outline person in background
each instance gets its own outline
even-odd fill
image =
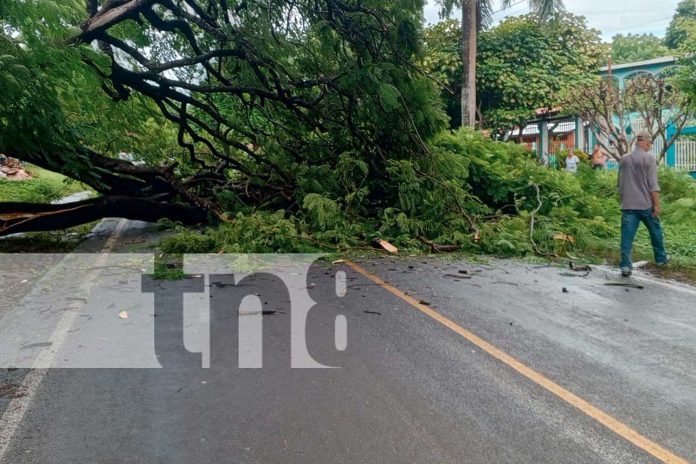
[[[565,161],[565,170],[570,173],[576,173],[577,171],[578,165],[580,161],[578,157],[574,153],[573,149],[568,150],[568,155]]]
[[[554,153],[548,153],[548,161],[547,166],[551,169],[555,170],[558,169],[558,158],[556,154]]]
[[[661,268],[671,260],[665,249],[663,233],[659,217],[661,212],[659,193],[660,189],[657,177],[657,165],[655,157],[649,151],[652,145],[652,137],[650,133],[644,131],[636,133],[636,145],[633,151],[619,160],[619,167],[618,186],[621,204],[622,217],[621,222],[620,267],[622,276],[627,277],[631,275],[632,269],[631,255],[633,244],[637,230],[641,222],[647,227],[651,241],[656,265]]]
[[[607,159],[608,158],[606,154],[599,144],[595,144],[594,149],[591,156],[591,163],[592,169],[598,169],[600,170],[604,169]]]

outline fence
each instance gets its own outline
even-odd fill
[[[675,163],[674,168],[678,170],[691,171],[691,172],[696,171],[696,139],[680,138],[675,143]]]

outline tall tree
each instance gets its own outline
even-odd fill
[[[524,125],[526,121],[535,118],[535,109],[560,106],[560,96],[565,89],[572,88],[594,79],[602,47],[599,31],[588,28],[584,17],[561,12],[550,21],[542,23],[533,14],[509,18],[492,28],[480,33],[477,57],[477,113],[481,126],[499,133]],[[459,52],[460,33],[458,21],[448,19],[426,29],[424,66],[444,84],[443,96],[453,127],[458,127],[460,114],[459,91],[462,62]]]
[[[463,66],[462,71],[461,104],[461,126],[474,127],[476,122],[476,60],[478,35],[482,28],[490,23],[492,16],[492,0],[437,0],[442,7],[442,16],[450,17],[455,8],[461,9],[461,53]],[[554,13],[563,9],[563,0],[528,0],[529,8],[542,19],[550,18]],[[502,0],[502,8],[509,8],[512,4],[512,0]]]
[[[678,3],[676,11],[666,31],[664,42],[666,46],[671,49],[677,49],[685,40],[687,36],[688,28],[685,22],[687,21],[696,19],[696,0],[683,0]]]
[[[543,108],[553,108],[561,106],[561,97],[565,91],[593,80],[601,50],[599,31],[588,28],[584,17],[566,13],[559,13],[550,21],[541,23],[534,14],[510,18],[480,36],[477,89],[479,96],[478,113],[484,127],[503,133],[516,127],[523,128],[529,120],[536,118],[536,110]]]

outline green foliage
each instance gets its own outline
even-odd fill
[[[485,127],[500,130],[505,130],[533,119],[537,109],[557,106],[560,100],[559,96],[565,89],[574,87],[590,80],[596,71],[600,49],[599,31],[587,28],[585,18],[569,14],[559,14],[550,21],[540,25],[535,16],[512,17],[490,31],[481,34],[479,48],[478,87]]]
[[[12,180],[0,179],[0,202],[18,202],[47,203],[58,199],[71,193],[85,190],[85,187],[76,182],[71,181],[63,176],[34,166],[27,166],[26,169],[34,177],[26,180]]]
[[[457,127],[461,126],[460,96],[462,85],[461,31],[459,22],[454,19],[440,22],[425,29],[424,34],[424,52],[421,64],[435,77],[442,87],[442,97],[445,103],[447,113],[450,118],[450,127]]]
[[[213,150],[224,154],[229,162],[207,172],[186,159],[175,145],[178,128],[165,121],[152,99],[133,92],[125,103],[112,101],[102,90],[118,91],[106,74],[111,73],[110,58],[95,47],[70,42],[87,16],[80,1],[27,0],[0,3],[0,149],[37,152],[65,171],[100,177],[77,147],[86,147],[112,155],[122,151],[133,152],[151,164],[180,160],[179,174],[207,173],[223,183],[211,192],[189,183],[201,197],[219,199],[228,219],[217,227],[199,231],[184,230],[162,243],[166,253],[215,252],[305,252],[362,246],[378,235],[406,248],[423,249],[422,240],[459,245],[466,251],[511,256],[588,250],[605,254],[615,243],[619,214],[613,173],[593,172],[583,165],[576,176],[540,167],[535,157],[519,146],[494,142],[474,132],[445,133],[437,88],[412,65],[416,58],[421,58],[456,93],[460,66],[457,28],[451,23],[433,27],[424,51],[418,40],[422,1],[362,1],[336,19],[317,12],[315,2],[246,2],[233,26],[220,23],[231,50],[243,50],[253,61],[230,53],[214,63],[224,79],[215,81],[198,66],[177,66],[166,74],[186,82],[217,84],[228,79],[245,92],[190,92],[186,95],[214,109],[215,118],[194,105],[185,115],[196,118],[200,136],[207,124],[221,130],[229,139],[194,144],[198,156],[211,163]],[[542,24],[532,17],[511,19],[481,36],[479,81],[483,115],[492,127],[503,130],[531,115],[537,107],[555,103],[557,93],[582,83],[595,69],[599,36],[573,15],[562,15]],[[109,29],[109,34],[142,51],[159,63],[191,55],[190,44],[179,34],[160,33],[142,16],[136,21],[128,19]],[[695,195],[684,179],[663,177],[667,235],[687,230],[669,226],[680,217],[690,222]],[[195,26],[197,39],[206,52],[220,46],[215,36]],[[254,142],[258,159],[234,144]],[[558,236],[574,236],[576,242],[558,241]],[[683,241],[681,250],[689,254],[690,242]],[[234,169],[234,161],[242,164],[249,172]],[[278,166],[284,177],[267,166]]]
[[[234,219],[215,228],[207,229],[201,233],[193,231],[184,230],[178,235],[165,239],[162,244],[163,251],[167,253],[264,253],[285,252],[292,253],[315,252],[322,248],[309,241],[302,240],[306,238],[299,230],[297,221],[293,218],[286,219],[284,210],[272,213],[260,212],[248,215],[238,214]]]
[[[679,66],[675,78],[679,88],[688,94],[692,101],[696,101],[696,54],[693,53],[696,51],[696,18],[682,18],[680,21],[681,31],[683,35],[679,42],[679,46],[675,53],[678,59]]]
[[[641,34],[635,34],[629,33],[626,35],[618,34],[613,37],[610,46],[610,52],[613,64],[619,64],[642,61],[669,55],[670,53],[669,49],[664,45],[663,40],[652,34],[645,33]],[[606,60],[602,60],[602,64],[606,64]]]
[[[166,123],[154,104],[135,94],[127,104],[117,104],[102,89],[102,80],[85,61],[101,64],[105,61],[90,45],[67,45],[79,32],[79,24],[85,20],[86,8],[82,1],[27,0],[22,2],[3,2],[0,16],[0,152],[44,157],[45,165],[76,178],[92,179],[98,183],[100,173],[92,169],[88,160],[78,147],[85,146],[103,154],[115,156],[120,152],[135,153],[138,159],[157,163],[180,152],[176,147],[176,131],[171,124]]]
[[[198,252],[308,252],[342,250],[367,246],[373,237],[381,237],[406,250],[426,250],[421,239],[441,244],[458,244],[464,252],[511,256],[526,256],[537,254],[586,256],[613,259],[617,256],[620,233],[620,211],[616,189],[616,172],[592,170],[584,163],[574,175],[540,166],[535,156],[518,145],[495,142],[476,133],[462,130],[455,133],[442,133],[430,140],[430,157],[391,161],[387,168],[388,184],[397,193],[374,211],[357,200],[347,212],[345,198],[337,198],[327,191],[306,193],[301,202],[302,208],[297,214],[283,211],[239,214],[228,223],[201,232],[185,231],[165,241],[163,249],[169,253]],[[696,242],[692,232],[696,225],[696,182],[683,173],[662,169],[659,173],[662,190],[663,217],[668,247],[678,263],[696,268]],[[636,258],[649,258],[651,252],[647,235],[641,232],[636,242]],[[480,232],[478,240],[467,217],[474,220]]]
[[[571,14],[558,14],[549,21],[541,23],[538,16],[531,15],[509,18],[491,30],[480,33],[477,60],[477,91],[483,117],[483,127],[503,131],[535,117],[535,109],[559,104],[559,96],[564,90],[588,81],[594,76],[601,50],[598,31],[587,28],[585,19]],[[426,30],[425,37],[426,45],[423,63],[444,84],[443,97],[454,126],[459,119],[459,96],[462,68],[460,53],[460,35],[457,23],[451,21],[438,24]]]
[[[689,20],[696,20],[696,0],[683,0],[678,3],[675,14],[667,29],[664,40],[665,45],[670,49],[678,49],[683,45],[690,33]]]

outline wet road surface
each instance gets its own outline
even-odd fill
[[[163,369],[49,369],[32,390],[31,400],[14,404],[23,409],[20,420],[0,425],[11,431],[1,464],[97,462],[102,463],[433,463],[621,463],[696,462],[696,289],[636,275],[635,280],[643,289],[604,285],[619,280],[615,270],[594,269],[586,276],[562,268],[509,261],[493,261],[481,264],[437,258],[366,259],[352,268],[343,263],[314,266],[307,281],[317,305],[307,320],[307,347],[314,360],[337,369],[291,369],[291,307],[273,306],[274,313],[263,315],[263,369],[239,369],[238,336],[231,313],[215,316],[209,338],[224,341],[212,352],[210,368],[201,368],[197,358],[180,349],[181,321],[174,311],[162,311],[157,321],[163,333],[157,353]],[[222,289],[212,299],[235,301],[251,291],[203,276],[207,299],[212,288]],[[260,299],[274,299],[269,282],[263,275],[248,282]],[[347,348],[338,351],[334,332],[339,315],[347,320]],[[541,378],[587,402],[574,406],[567,396],[548,390]],[[347,276],[345,297],[335,298],[336,274],[342,271]],[[499,360],[504,354],[522,365],[518,370]],[[478,345],[461,334],[470,334],[484,341]],[[597,420],[596,410],[616,422]],[[14,403],[5,400],[3,420]],[[194,276],[181,284],[199,286]],[[85,331],[85,318],[75,318]]]

